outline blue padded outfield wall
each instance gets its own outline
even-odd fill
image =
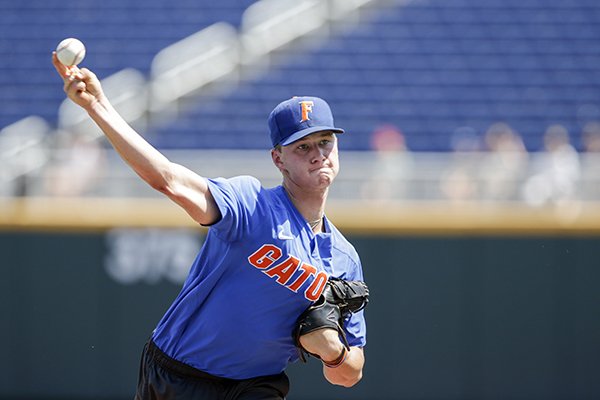
[[[317,361],[292,366],[289,370],[292,380],[291,400],[316,399],[600,399],[600,249],[600,237],[388,236],[350,236],[362,257],[373,300],[366,311],[369,327],[365,378],[353,389],[336,388],[323,381]],[[0,289],[1,340],[0,399],[131,399],[134,393],[140,351],[148,335],[178,291],[187,268],[203,238],[202,230],[117,229],[104,232],[51,232],[7,231],[0,233],[1,270]]]

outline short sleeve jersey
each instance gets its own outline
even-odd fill
[[[299,315],[319,297],[329,276],[352,280],[363,280],[362,268],[358,254],[352,246],[325,216],[324,220],[325,232],[315,234],[290,200],[282,186],[266,189],[253,177],[243,176],[229,179],[208,179],[208,185],[221,213],[221,219],[209,227],[205,242],[194,262],[181,291],[159,323],[153,334],[153,341],[169,356],[198,369],[217,376],[240,379],[279,373],[298,358],[298,351],[294,344],[292,333]],[[350,346],[364,346],[366,342],[366,328],[363,311],[353,314],[346,322],[346,333]]]

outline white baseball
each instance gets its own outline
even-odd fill
[[[86,50],[84,44],[79,40],[75,38],[67,38],[59,43],[56,49],[57,58],[63,65],[67,66],[71,66],[78,65],[85,58]]]

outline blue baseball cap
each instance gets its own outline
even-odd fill
[[[339,134],[344,133],[344,129],[336,128],[334,125],[333,115],[329,106],[323,99],[316,97],[302,96],[304,97],[294,97],[288,100],[282,102],[275,107],[268,117],[268,123],[273,147],[280,145],[285,146],[310,134],[322,131],[331,131]]]

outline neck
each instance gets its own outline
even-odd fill
[[[299,190],[295,190],[294,186],[288,184],[284,181],[283,186],[292,202],[297,209],[311,227],[314,232],[322,229],[322,223],[325,207],[328,192],[328,188],[322,191],[312,192],[308,192]]]

